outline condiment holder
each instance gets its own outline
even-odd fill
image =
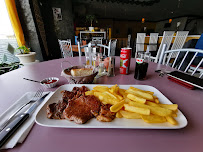
[[[52,88],[56,86],[59,80],[59,78],[55,77],[48,77],[50,78],[46,78],[41,81],[40,82],[41,85],[46,87],[47,88]]]
[[[50,78],[46,78],[41,81],[31,80],[33,79],[22,78],[29,81],[30,81],[39,83],[43,86],[47,88],[52,88],[56,86],[59,80],[59,78],[55,77],[48,77]]]

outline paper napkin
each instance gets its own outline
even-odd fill
[[[24,141],[32,127],[35,122],[35,117],[38,111],[47,101],[51,96],[53,93],[54,92],[50,92],[49,94],[33,113],[16,132],[1,148],[1,149],[5,149],[12,148],[18,143],[22,143]],[[11,115],[20,107],[25,103],[29,102],[33,97],[35,94],[35,92],[28,92],[25,94],[18,100],[8,109],[0,116],[0,124],[3,124],[9,117]],[[23,108],[19,113],[24,112],[33,104],[30,104]],[[46,92],[42,94],[44,94],[49,92]]]

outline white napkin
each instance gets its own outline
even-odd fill
[[[1,149],[5,149],[12,148],[18,143],[22,143],[24,141],[32,127],[35,122],[35,117],[37,113],[40,109],[47,101],[51,96],[53,93],[54,92],[50,92],[49,94],[28,119],[16,132],[1,148]],[[18,100],[8,109],[0,116],[0,124],[3,124],[9,117],[13,113],[20,107],[25,103],[29,102],[29,100],[31,100],[35,94],[35,92],[28,92],[25,94]],[[33,104],[30,104],[23,108],[19,113],[24,112]],[[43,93],[44,94],[48,92]]]

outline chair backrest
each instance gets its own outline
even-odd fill
[[[98,44],[102,44],[103,37],[93,37],[92,40],[93,43]]]
[[[174,32],[175,31],[164,31],[163,36],[161,43],[157,52],[157,54],[155,58],[151,58],[154,59],[156,63],[157,63],[160,56],[161,51],[164,43],[165,45],[166,43],[166,50],[169,50],[169,48],[171,44],[173,38]]]
[[[127,43],[127,47],[131,47],[131,35],[129,33]]]
[[[80,42],[78,42],[78,49],[79,57],[83,56],[82,55],[82,48],[83,48],[80,44]]]
[[[177,31],[177,33],[173,44],[171,48],[171,50],[180,49],[182,49],[184,45],[189,32],[190,31]]]
[[[157,51],[157,45],[158,37],[159,33],[150,33],[149,45],[147,45],[147,51]]]
[[[144,45],[145,41],[146,33],[137,33],[136,44],[136,53],[135,54],[139,51],[144,51]]]
[[[175,39],[171,48],[171,50],[182,49],[184,45],[189,32],[190,31],[177,31]],[[177,55],[177,53],[171,53],[171,55],[170,53],[171,57],[175,58]]]
[[[61,51],[62,57],[64,58],[69,57],[73,57],[73,55],[71,43],[71,39],[66,39],[68,40],[58,40]]]
[[[170,66],[177,69],[186,72],[184,73],[188,73],[188,70],[192,67],[193,63],[197,64],[195,66],[195,67],[191,73],[191,75],[194,75],[198,70],[200,73],[199,77],[200,79],[203,75],[203,68],[202,70],[203,64],[203,57],[200,57],[200,58],[196,55],[199,53],[203,54],[203,50],[197,49],[193,49],[187,48],[189,49],[185,49],[167,50],[166,52],[166,50],[161,53],[159,63],[162,64]],[[166,58],[165,56],[169,55],[171,53],[176,53],[178,54],[175,59],[171,60],[172,58],[170,57]],[[195,61],[196,61],[198,62],[195,63]],[[171,62],[172,61],[174,62]]]
[[[110,47],[110,51],[108,51],[108,56],[115,56],[116,47],[117,41],[117,39],[113,40],[111,40]]]
[[[153,44],[157,43],[158,39],[158,37],[159,33],[150,33],[150,35],[149,44]]]

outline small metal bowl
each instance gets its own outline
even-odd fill
[[[46,78],[41,81],[40,82],[41,85],[47,88],[52,88],[56,86],[59,80],[59,78],[55,77],[48,77],[50,78]],[[53,81],[55,82],[52,82]],[[47,82],[48,82],[48,83],[47,84]]]

